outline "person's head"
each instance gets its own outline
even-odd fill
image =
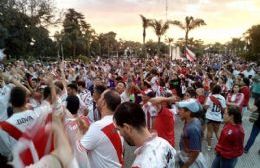
[[[68,96],[66,100],[66,107],[69,111],[70,113],[74,115],[77,114],[78,111],[80,106],[80,102],[78,97],[74,95],[75,96]]]
[[[241,86],[249,86],[250,84],[250,80],[248,78],[244,77],[241,81]]]
[[[122,94],[124,91],[126,87],[125,88],[125,83],[121,82],[118,82],[115,88],[116,91],[120,94]]]
[[[184,95],[184,99],[186,100],[191,98],[195,98],[196,96],[196,91],[192,88],[187,88],[187,90]]]
[[[121,98],[119,94],[116,91],[108,89],[102,93],[100,98],[99,99],[97,103],[97,107],[99,111],[100,112],[102,117],[105,115],[109,114],[113,114],[118,105],[121,103]]]
[[[78,88],[76,84],[74,83],[72,83],[68,85],[67,88],[67,92],[69,96],[76,95],[78,90]]]
[[[205,92],[203,88],[197,88],[196,90],[196,94],[199,96],[204,96],[205,94]]]
[[[26,104],[26,92],[23,88],[19,87],[15,87],[11,90],[10,97],[10,101],[11,105],[15,108],[21,108],[25,106]]]
[[[103,92],[107,89],[106,86],[102,85],[97,85],[94,87],[93,98],[95,102],[98,102],[98,100]]]
[[[142,95],[142,101],[145,102],[150,101],[148,100],[152,98],[155,97],[156,93],[150,89],[146,90]]]
[[[219,85],[214,85],[212,89],[212,94],[220,94],[222,89],[221,88]]]
[[[260,109],[260,97],[258,97],[257,99],[256,97],[254,104],[257,108],[259,111]]]
[[[38,80],[35,78],[34,77],[31,81],[31,86],[32,88],[36,88],[38,84]]]
[[[202,108],[198,101],[195,99],[189,99],[187,100],[186,100],[176,103],[178,110],[179,115],[182,121],[183,120],[185,121],[191,118],[198,117],[200,116],[200,111],[201,113]]]
[[[233,106],[231,106],[226,109],[223,118],[224,116],[224,122],[226,123],[241,124],[242,122],[242,117],[239,107]]]
[[[135,141],[134,137],[136,137],[136,134],[141,134],[143,130],[143,129],[147,129],[146,124],[145,118],[145,114],[140,105],[133,103],[129,102],[125,102],[125,103],[120,104],[115,111],[114,116],[114,120],[115,124],[121,135],[122,136],[123,136],[125,140],[129,145],[133,146],[135,145]]]
[[[78,89],[81,91],[87,88],[86,87],[85,81],[79,81],[77,82],[78,86]]]
[[[238,93],[240,88],[239,89],[239,85],[238,84],[234,84],[232,90],[233,93]]]

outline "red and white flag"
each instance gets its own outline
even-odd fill
[[[188,60],[192,62],[196,60],[196,57],[195,53],[194,53],[186,47],[185,50],[185,55]]]

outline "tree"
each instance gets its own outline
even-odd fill
[[[142,15],[140,15],[142,21],[143,33],[143,45],[145,45],[146,31],[146,30],[150,25],[151,20],[149,19],[148,19]]]
[[[160,48],[161,36],[163,36],[169,28],[169,23],[167,22],[163,22],[162,20],[158,20],[160,21],[154,19],[150,24],[151,28],[152,26],[154,30],[156,35],[158,38],[158,54],[160,54]]]
[[[169,21],[170,24],[176,25],[185,31],[185,46],[189,45],[188,44],[188,38],[189,40],[188,36],[190,31],[196,28],[207,24],[204,21],[204,20],[197,18],[195,19],[191,16],[186,16],[185,21],[186,22],[182,23],[179,21]]]
[[[69,53],[75,57],[78,53],[82,53],[85,54],[84,52],[89,45],[85,44],[90,41],[89,36],[90,36],[91,26],[87,23],[86,23],[84,15],[78,12],[73,9],[68,9],[67,14],[66,12],[65,18],[63,22],[63,26],[64,30],[63,29],[64,34],[62,42],[63,41],[64,42],[67,52],[68,53]],[[72,53],[70,52],[71,50],[72,52]],[[87,42],[85,41],[88,40]]]
[[[98,38],[99,40],[99,41],[101,48],[101,56],[106,55],[108,58],[111,54],[111,53],[118,50],[118,46],[117,42],[118,43],[116,39],[116,33],[111,31],[112,32],[105,33],[101,33]]]
[[[258,62],[259,64],[260,60],[259,58],[260,56],[260,25],[254,25],[244,34],[247,45],[247,49],[248,51],[246,55],[244,57],[249,60],[253,60]]]

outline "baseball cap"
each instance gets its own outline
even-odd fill
[[[144,96],[153,97],[155,97],[156,93],[150,89],[148,89],[142,92],[143,97]]]
[[[198,101],[195,99],[190,99],[186,100],[176,103],[177,108],[186,108],[193,113],[195,113],[200,112],[200,111],[202,108]]]

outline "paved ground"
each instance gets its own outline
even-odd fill
[[[254,144],[250,150],[248,154],[243,154],[239,159],[236,168],[260,168],[260,155],[258,155],[258,150],[260,150],[260,134],[256,139],[256,140]],[[133,155],[135,148],[131,147],[126,144],[125,145],[125,158],[126,168],[130,168],[132,163],[134,159],[134,153]],[[245,131],[246,136],[245,137],[245,143],[246,143],[250,134],[252,128],[252,124],[248,120],[249,116],[249,112],[245,114],[244,115],[243,120],[243,124]],[[207,151],[206,146],[206,142],[204,139],[203,144],[203,153],[206,158],[208,165],[209,168],[210,168],[212,162],[215,157],[214,152],[214,150],[210,151]],[[183,124],[177,116],[175,126],[175,132],[176,144],[178,144],[180,139],[180,135],[182,130]],[[214,146],[217,142],[216,139],[213,140]],[[176,149],[178,150],[178,146]]]

